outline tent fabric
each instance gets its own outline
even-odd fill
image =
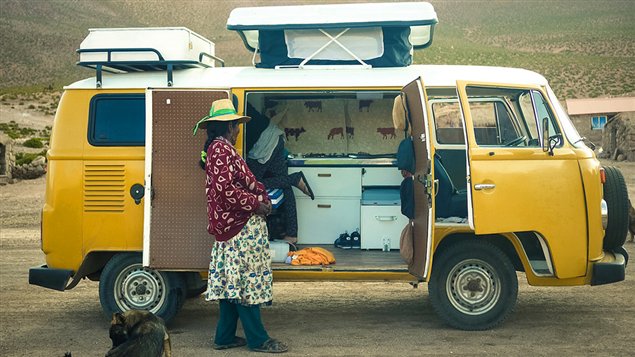
[[[363,61],[374,67],[403,67],[412,64],[412,56],[411,52],[412,46],[409,41],[410,27],[404,26],[402,27],[390,27],[382,28],[383,36],[383,54],[379,57],[367,60]],[[274,68],[277,66],[293,66],[301,64],[304,59],[296,58],[289,58],[287,45],[285,38],[284,30],[260,30],[259,35],[260,57],[261,61],[255,67],[264,68]],[[356,65],[361,63],[351,57],[351,60],[335,60],[317,59],[311,60],[306,64],[313,65]],[[332,42],[329,46],[339,46]]]

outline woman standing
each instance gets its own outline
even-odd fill
[[[265,216],[271,212],[271,205],[263,184],[257,181],[243,159],[234,148],[239,131],[239,124],[246,122],[251,118],[237,115],[232,103],[229,99],[221,99],[213,102],[209,115],[197,122],[197,127],[201,124],[207,125],[208,138],[205,145],[206,194],[207,198],[208,232],[216,237],[211,253],[207,290],[204,295],[208,301],[219,300],[220,312],[214,340],[214,349],[224,349],[242,346],[247,344],[250,349],[260,352],[278,353],[287,351],[287,345],[269,337],[261,321],[260,304],[272,304],[272,277],[268,237]],[[236,336],[237,320],[240,319],[247,339]]]

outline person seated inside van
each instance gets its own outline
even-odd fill
[[[287,152],[284,146],[285,140],[284,132],[277,125],[284,112],[279,113],[271,112],[270,118],[257,111],[252,105],[248,104],[247,113],[253,118],[246,130],[246,140],[247,164],[257,180],[263,183],[267,189],[282,189],[285,197],[284,201],[280,207],[284,216],[285,225],[284,240],[293,244],[298,242],[298,233],[296,202],[292,187],[296,188],[314,200],[314,195],[305,176],[301,171],[288,175]]]

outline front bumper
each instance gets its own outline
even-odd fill
[[[64,291],[67,286],[69,280],[73,274],[73,270],[61,269],[56,269],[50,268],[46,265],[29,268],[29,284],[35,285],[60,291]]]
[[[591,281],[591,286],[600,285],[613,283],[625,280],[625,271],[628,261],[628,254],[625,249],[621,247],[614,252],[604,252],[605,256],[601,261],[597,262],[593,265],[593,273]]]

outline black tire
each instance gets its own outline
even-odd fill
[[[609,250],[613,250],[624,245],[627,235],[629,218],[628,217],[628,193],[625,181],[623,176],[617,167],[604,167],[606,177],[606,181],[603,186],[604,194],[604,198],[608,207],[608,222],[603,242],[604,249]]]
[[[191,298],[196,297],[202,294],[207,288],[207,281],[202,279],[200,274],[195,272],[187,272],[189,273],[184,273],[184,277],[186,285],[186,297]]]
[[[140,253],[121,253],[113,256],[104,268],[101,274],[99,286],[100,303],[105,314],[109,317],[116,312],[123,312],[129,310],[147,310],[162,318],[166,323],[174,318],[182,306],[185,299],[186,287],[183,277],[179,273],[159,271],[142,266],[142,258]]]
[[[518,289],[518,283],[514,267],[509,258],[497,247],[487,242],[478,240],[458,242],[447,247],[436,256],[433,264],[431,278],[428,285],[430,299],[433,307],[439,317],[452,327],[463,330],[484,330],[492,328],[500,324],[510,315],[516,304]]]

